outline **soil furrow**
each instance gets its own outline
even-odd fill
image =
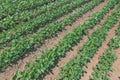
[[[112,65],[113,71],[111,72],[110,79],[111,80],[120,80],[120,65],[119,67],[120,63],[120,48],[118,49],[116,49],[115,52],[117,56],[117,60],[113,63],[113,67]]]
[[[71,26],[66,26],[62,27],[65,29],[61,32],[57,33],[57,35],[52,38],[45,40],[45,43],[41,46],[35,49],[37,50],[34,51],[26,54],[30,54],[28,55],[27,55],[23,58],[18,61],[17,62],[10,65],[4,70],[0,72],[0,80],[2,79],[3,80],[7,79],[10,80],[12,79],[12,77],[19,68],[21,71],[24,70],[25,65],[29,62],[30,62],[35,59],[36,59],[36,55],[39,54],[41,54],[41,52],[54,45],[57,44],[58,40],[62,39],[65,34],[69,31],[70,31],[76,26],[79,24],[83,23],[86,19],[89,19],[87,18],[95,12],[102,8],[105,4],[103,1],[102,3],[101,3],[90,11],[89,11],[86,13],[81,17],[80,17],[74,22],[73,23]]]
[[[85,72],[84,76],[79,80],[88,80],[90,76],[91,77],[92,76],[93,68],[94,67],[96,66],[99,61],[99,58],[104,52],[108,47],[107,43],[108,44],[110,40],[110,38],[111,40],[114,35],[115,37],[115,30],[117,30],[117,27],[119,23],[118,21],[117,24],[116,23],[112,29],[111,28],[107,35],[101,46],[98,50],[90,61],[90,63],[87,63],[87,67],[85,67],[86,74]]]
[[[70,52],[67,52],[65,57],[60,59],[55,67],[51,70],[50,70],[49,74],[45,75],[44,79],[42,80],[55,80],[55,79],[59,74],[59,68],[64,66],[64,63],[66,63],[70,61],[71,59],[77,55],[77,52],[78,46],[82,46],[88,39],[88,35],[84,35],[86,36],[83,36],[82,40],[79,41],[81,42],[77,42],[79,43],[75,46],[74,46]],[[104,19],[102,20],[95,26],[94,27],[93,29],[89,29],[88,32],[89,36],[95,29],[96,31],[97,26],[98,26],[102,24]],[[101,7],[105,5],[105,3],[101,3],[101,4],[97,6],[92,10],[91,11],[95,10],[93,11],[95,11],[99,8],[103,8]],[[77,19],[80,21],[81,21],[83,20]],[[78,25],[74,23],[73,25]],[[107,15],[109,15],[108,13]],[[104,18],[106,18],[105,16]],[[110,10],[110,12],[111,12],[111,11]]]

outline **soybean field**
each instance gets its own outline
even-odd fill
[[[120,80],[120,0],[0,0],[0,80]]]

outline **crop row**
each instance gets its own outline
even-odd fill
[[[73,9],[77,7],[82,5],[82,4],[86,2],[85,0],[77,0],[72,3],[62,6],[55,10],[53,10],[48,13],[48,12],[36,18],[31,20],[28,22],[15,27],[16,28],[12,28],[11,31],[10,29],[8,33],[8,31],[4,31],[1,35],[0,33],[0,47],[2,46],[6,47],[4,46],[9,43],[6,42],[9,42],[13,39],[15,39],[22,35],[23,35],[35,32],[37,30],[38,30],[39,27],[43,27],[45,24],[66,13],[68,13]]]
[[[45,5],[43,4],[47,4],[56,0],[28,0],[24,1],[18,0],[14,1],[16,0],[12,1],[10,0],[6,1],[8,0],[3,0],[0,4],[0,20],[5,18],[5,17],[13,15],[14,13],[18,13],[24,11],[25,10],[29,10],[37,7],[38,5],[39,7]]]
[[[35,34],[29,36],[29,38],[23,37],[22,36],[21,40],[14,40],[12,44],[11,46],[10,44],[10,47],[0,52],[0,60],[1,64],[0,62],[0,67],[4,67],[7,63],[9,63],[14,60],[19,58],[20,57],[25,54],[26,51],[33,47],[33,45],[38,43],[41,44],[45,41],[42,41],[52,36],[53,34],[54,36],[57,32],[62,30],[63,26],[67,25],[74,21],[77,17],[81,16],[86,12],[91,9],[102,1],[98,0],[94,0],[96,1],[93,1],[87,4],[81,8],[80,8],[73,13],[68,15],[68,16],[59,21],[55,21],[55,22],[48,25],[43,29],[39,31]]]
[[[115,48],[120,48],[120,26],[119,24],[117,31],[116,32],[116,36],[113,37],[110,41],[108,45],[112,48],[117,49]]]
[[[119,25],[117,30],[116,33],[119,37],[120,35],[120,25]]]
[[[47,13],[52,10],[58,8],[60,6],[64,6],[62,5],[67,4],[73,1],[71,0],[72,1],[68,0],[63,0],[65,1],[61,0],[57,0],[54,2],[50,3],[47,5],[41,6],[43,7],[38,7],[33,10],[27,10],[20,13],[15,13],[14,15],[10,16],[7,17],[0,21],[1,28],[4,30],[5,29],[7,29],[11,27],[9,26],[13,27],[11,26],[16,26],[16,24],[20,24],[21,22],[25,22],[38,16],[41,15],[41,14],[46,12]]]
[[[108,48],[109,47],[107,50],[106,49],[103,55],[101,56],[100,56],[98,64],[97,64],[95,68],[94,66],[94,72],[92,73],[92,77],[88,80],[101,80],[99,79],[106,80],[111,80],[109,79],[110,73],[111,70],[112,72],[112,66],[113,62],[117,59],[117,57],[114,52],[115,47],[116,48],[119,48],[120,46],[116,46],[117,45],[119,44],[120,45],[120,39],[117,35],[119,35],[120,32],[118,32],[120,27],[120,26],[119,24],[117,31],[116,29],[116,36],[114,36],[109,42]]]
[[[101,45],[105,38],[107,34],[107,33],[109,30],[117,21],[118,16],[120,16],[120,6],[115,10],[113,12],[105,21],[101,26],[100,28],[96,28],[98,29],[94,31],[89,37],[87,42],[86,43],[85,42],[83,46],[79,48],[78,53],[78,55],[69,62],[62,68],[61,69],[61,73],[58,79],[63,80],[63,79],[66,80],[73,80],[71,79],[77,80],[82,77],[85,72],[84,67],[90,60],[93,56],[94,54],[98,49]],[[114,5],[112,3],[115,1],[113,0],[109,0],[112,2],[110,4]],[[95,79],[98,80],[100,79]]]
[[[102,56],[99,57],[99,61],[95,68],[94,67],[94,72],[92,74],[92,78],[88,79],[91,80],[111,80],[109,79],[110,73],[111,70],[112,72],[112,67],[111,67],[113,63],[117,58],[117,57],[114,52],[113,50],[109,49],[107,49]]]
[[[95,13],[87,20],[81,25],[80,25],[75,28],[74,28],[72,32],[70,32],[63,37],[64,38],[60,40],[56,46],[54,46],[47,51],[46,51],[36,60],[30,63],[28,63],[28,64],[24,70],[23,72],[17,71],[16,75],[13,78],[13,80],[22,79],[28,80],[31,79],[36,79],[40,76],[38,75],[42,75],[42,72],[43,74],[46,70],[54,65],[56,61],[58,61],[60,57],[64,56],[66,52],[67,51],[71,49],[73,45],[77,43],[80,39],[82,39],[83,36],[89,28],[91,28],[98,22],[103,18],[104,14],[108,12],[111,9],[109,8],[113,8],[114,6],[118,1],[114,1],[110,2],[112,1],[110,0],[111,1],[107,4],[106,5],[104,8],[99,11]],[[93,4],[98,1],[99,0],[94,0],[93,3]],[[111,7],[110,6],[111,4]]]
[[[110,40],[109,45],[111,45],[112,48],[117,49],[115,48],[120,48],[120,36],[117,35],[115,36]]]

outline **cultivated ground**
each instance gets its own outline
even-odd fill
[[[20,53],[25,53],[22,55],[14,59],[10,62],[6,62],[8,63],[3,67],[1,68],[0,75],[0,80],[12,80],[13,76],[15,75],[17,70],[19,70],[23,73],[25,69],[27,74],[31,72],[33,68],[32,69],[33,66],[31,66],[30,71],[28,67],[25,66],[29,63],[33,64],[34,65],[37,61],[32,63],[32,61],[38,60],[39,58],[44,59],[45,59],[45,55],[44,57],[42,56],[51,50],[54,45],[55,47],[59,45],[60,41],[62,41],[66,35],[67,34],[74,32],[74,29],[78,27],[79,25],[83,25],[84,22],[88,22],[85,20],[87,20],[95,13],[99,11],[106,5],[110,2],[108,1],[115,1],[113,0],[101,0],[102,1],[100,3],[95,6],[91,9],[90,9],[80,16],[76,17],[74,21],[72,21],[70,25],[62,25],[62,30],[56,31],[54,35],[53,33],[52,36],[43,39],[43,43],[42,44],[38,43],[34,44],[34,47],[31,48]],[[77,44],[75,41],[76,44],[73,45],[72,44],[70,49],[64,51],[64,56],[56,57],[53,64],[52,63],[48,64],[48,66],[44,71],[40,73],[39,77],[36,79],[41,80],[54,80],[57,78],[61,77],[61,73],[62,74],[65,72],[60,70],[61,68],[63,69],[66,65],[64,64],[66,64],[75,59],[76,59],[76,56],[81,55],[78,52],[80,47],[82,47],[90,40],[89,36],[93,34],[93,32],[100,28],[102,28],[105,23],[109,16],[113,15],[114,17],[113,13],[120,5],[120,1],[118,0],[118,1],[114,6],[114,7],[109,10],[105,13],[104,14],[103,18],[98,21],[90,28],[86,29],[87,30],[85,34],[83,34],[82,38],[77,40]],[[83,73],[81,77],[79,74],[79,80],[89,80],[90,77],[93,77],[93,72],[95,72],[95,68],[97,64],[99,64],[100,59],[98,58],[104,54],[105,50],[109,49],[110,46],[108,45],[111,39],[115,36],[117,36],[116,31],[120,25],[120,16],[118,16],[117,20],[112,26],[110,29],[106,30],[107,34],[106,34],[105,38],[97,49],[93,54],[89,61],[86,62],[86,65],[83,66],[85,73]],[[113,61],[111,68],[112,68],[112,71],[110,70],[102,73],[105,75],[109,75],[109,79],[112,80],[120,80],[120,66],[119,68],[120,62],[120,47],[116,48],[113,49],[114,54],[118,57]],[[45,29],[47,25],[51,24],[56,21],[60,21],[67,17],[71,14],[75,13],[80,8],[81,8],[92,1],[95,1],[93,0],[91,0],[87,2],[80,6],[75,7],[68,11],[68,12],[58,15],[60,17],[57,17],[54,19],[46,23],[41,27],[43,28],[38,28],[35,32],[23,34],[23,36],[26,36],[26,38],[29,38],[29,35],[34,34],[34,35],[38,34],[39,29],[40,30],[44,30]],[[14,41],[13,42],[14,39],[13,39],[11,40],[10,40],[7,46],[1,49],[0,50],[0,57],[2,60],[1,54],[3,54],[3,50],[4,51],[10,48]],[[70,75],[66,75],[68,78],[62,77],[61,80],[71,80],[71,78],[68,77],[73,74],[68,74]],[[63,0],[57,0],[56,1],[56,3],[54,2],[50,2],[47,4],[42,5],[42,6],[46,6],[50,4],[51,3],[53,3],[57,4],[57,1],[59,2]],[[91,80],[105,80],[102,75],[102,77],[95,79],[95,78]],[[35,18],[46,13],[42,13],[40,14],[33,17]],[[16,38],[16,40],[17,40],[21,42],[20,36]],[[67,3],[63,5],[70,4],[69,2],[74,2],[74,0],[71,0]],[[19,79],[16,78],[15,80],[25,80],[21,78]],[[9,28],[11,29],[5,30],[5,31],[9,31],[8,32],[13,28]],[[68,68],[73,69],[71,67],[67,65]],[[14,53],[15,52],[13,48],[13,55]],[[4,31],[1,31],[1,35]],[[94,0],[96,1],[100,1],[100,0]],[[28,22],[27,20],[24,24]],[[16,24],[16,25],[20,25],[21,23],[20,24]],[[77,80],[75,79],[73,78],[73,80]],[[30,10],[34,10],[34,7],[33,9]],[[77,65],[77,64],[78,63],[74,64]],[[38,68],[38,69],[42,70],[39,68]],[[19,74],[22,75],[22,73]],[[56,53],[57,55],[57,50]],[[82,67],[77,67],[80,68]],[[77,74],[77,69],[76,72]],[[64,0],[66,1],[68,0]],[[28,72],[27,71],[28,68]]]

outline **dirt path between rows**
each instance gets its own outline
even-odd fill
[[[108,45],[107,45],[112,37],[115,36],[115,32],[117,29],[117,25],[118,27],[119,22],[117,22],[112,29],[111,28],[107,35],[105,39],[105,42],[104,40],[101,46],[98,50],[90,61],[90,63],[87,63],[87,67],[85,67],[86,74],[85,72],[84,76],[79,80],[89,80],[89,77],[92,77],[93,67],[95,67],[99,61],[99,58],[104,52],[108,47]]]
[[[89,11],[86,13],[81,17],[80,17],[74,22],[73,23],[71,26],[63,26],[66,28],[61,32],[57,33],[57,36],[54,36],[53,38],[46,40],[45,39],[45,44],[35,50],[35,51],[28,53],[30,55],[26,55],[23,59],[21,59],[15,63],[13,64],[12,64],[5,69],[4,68],[3,72],[0,72],[0,80],[7,80],[5,79],[10,80],[11,80],[13,75],[14,75],[17,70],[20,69],[21,71],[24,70],[25,66],[28,62],[30,62],[35,59],[36,59],[36,55],[39,54],[41,54],[41,52],[47,49],[48,48],[49,48],[54,45],[57,44],[58,40],[62,39],[65,34],[69,31],[70,31],[76,26],[79,24],[83,23],[87,18],[88,20],[88,18],[94,11],[95,13],[97,9],[101,9],[102,8],[102,4],[103,5],[106,3],[101,3],[98,7],[97,5],[95,9],[92,9],[92,11]]]
[[[73,57],[77,55],[77,52],[78,46],[82,46],[84,42],[85,43],[88,39],[88,35],[84,35],[86,36],[83,36],[82,40],[79,41],[81,42],[77,42],[79,43],[75,46],[74,46],[70,52],[67,52],[65,57],[60,59],[55,67],[51,70],[50,70],[49,74],[48,74],[42,79],[45,80],[55,80],[55,78],[59,75],[60,71],[59,73],[59,68],[64,66],[64,63],[66,63],[70,61]],[[101,25],[102,24],[104,19],[102,20],[95,26],[94,27],[93,29],[89,29],[88,32],[89,36],[95,29],[96,31],[97,26]],[[106,2],[102,3],[97,6],[92,10],[91,11],[93,12],[98,10],[102,8],[105,4],[105,3]],[[78,24],[74,24],[72,25],[76,25]],[[90,14],[89,11],[88,14]],[[108,13],[107,15],[109,15]],[[106,18],[105,16],[104,18]],[[80,19],[79,21],[81,21]],[[41,78],[40,80],[42,80]]]
[[[112,69],[113,67],[113,72],[111,72],[110,79],[111,80],[120,80],[120,48],[118,49],[116,49],[115,52],[117,56],[117,60],[113,63]]]

